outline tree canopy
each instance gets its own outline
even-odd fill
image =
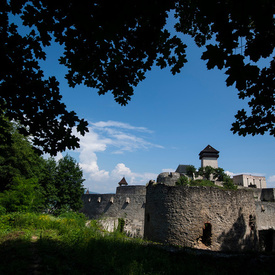
[[[155,64],[161,68],[169,66],[173,74],[178,73],[187,61],[184,42],[177,34],[173,35],[165,28],[169,12],[173,11],[177,21],[175,28],[176,32],[192,36],[199,47],[205,46],[202,59],[207,60],[207,69],[224,69],[227,76],[226,85],[235,85],[241,99],[248,98],[249,110],[240,110],[236,115],[236,120],[232,126],[232,131],[240,135],[269,133],[275,137],[275,103],[274,90],[275,60],[273,56],[275,39],[274,13],[275,5],[273,0],[254,1],[242,0],[219,0],[129,1],[94,1],[11,0],[0,3],[0,96],[0,108],[10,120],[14,119],[20,122],[23,127],[20,131],[32,135],[34,145],[42,147],[44,151],[54,154],[67,148],[72,149],[79,146],[78,139],[72,132],[72,127],[76,126],[78,131],[83,135],[87,130],[87,122],[79,118],[73,111],[69,112],[62,101],[57,81],[54,76],[46,79],[38,61],[47,59],[44,48],[56,42],[64,46],[64,52],[59,61],[69,69],[66,78],[71,87],[82,83],[89,87],[96,88],[99,94],[112,93],[119,104],[124,105],[130,100],[136,85],[145,78],[146,73]],[[22,35],[11,19],[11,14],[21,17],[24,25],[30,27],[28,33]],[[270,66],[262,67],[257,62],[267,57],[271,58]]]
[[[82,205],[81,197],[84,192],[83,183],[83,173],[81,169],[74,159],[68,155],[58,161],[52,158],[46,159],[39,155],[33,148],[31,142],[17,131],[16,124],[12,123],[8,123],[10,131],[10,143],[4,144],[0,144],[0,213],[2,205],[8,212],[19,211],[49,211],[56,214],[69,210],[78,211]]]

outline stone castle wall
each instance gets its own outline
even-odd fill
[[[259,235],[260,250],[268,252],[275,251],[275,204],[273,199],[273,202],[261,201],[257,201],[256,204],[256,211],[257,227]],[[272,193],[273,190],[270,190],[270,193]]]
[[[275,188],[264,188],[266,189],[261,189],[261,201],[275,202]]]
[[[256,210],[253,192],[245,190],[226,191],[210,187],[197,187],[167,186],[161,184],[157,185],[149,185],[147,188],[145,218],[145,222],[144,237],[149,240],[183,246],[194,247],[199,247],[201,244],[212,250],[250,250],[257,249],[258,243],[258,238],[256,228]]]
[[[274,202],[258,201],[260,202],[256,202],[256,209],[257,225],[257,229],[260,230],[264,230],[275,229],[275,204]]]
[[[105,228],[112,231],[116,226],[118,218],[123,218],[126,223],[125,230],[132,236],[138,236],[143,237],[144,229],[144,222],[145,202],[146,186],[123,186],[117,188],[116,194],[86,194],[82,196],[83,203],[83,207],[80,212],[84,213],[89,219],[102,219],[102,222]]]
[[[215,250],[233,251],[250,250],[275,251],[275,215],[274,188],[269,190],[249,188],[227,191],[211,187],[195,187],[173,186],[152,183],[147,186],[122,186],[117,188],[116,194],[86,194],[82,197],[84,204],[82,212],[92,219],[99,219],[103,227],[110,232],[117,228],[119,218],[123,218],[125,222],[124,230],[131,236],[144,237],[149,240],[175,245]]]

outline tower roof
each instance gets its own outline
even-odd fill
[[[127,181],[126,180],[124,176],[118,184],[121,186],[122,185],[128,185]]]
[[[214,157],[218,158],[219,156],[219,151],[218,151],[211,146],[209,145],[207,145],[199,154],[201,160],[204,157]]]

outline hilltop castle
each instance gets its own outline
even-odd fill
[[[190,247],[224,251],[232,250],[236,251],[253,250],[275,251],[275,189],[267,188],[263,177],[257,181],[257,177],[242,175],[243,181],[238,178],[238,185],[243,188],[236,190],[223,190],[213,187],[200,187],[176,186],[175,183],[180,176],[185,174],[187,165],[179,165],[175,172],[158,174],[157,182],[152,181],[146,186],[135,186],[127,185],[125,178],[120,182],[115,194],[83,194],[84,205],[82,211],[91,219],[100,219],[103,226],[108,230],[113,231],[118,223],[118,218],[123,218],[125,222],[125,230],[129,235],[143,237],[149,240],[170,244]],[[202,167],[211,166],[217,169],[218,163],[219,151],[208,145],[199,155]],[[262,188],[249,188],[245,186],[260,187]]]

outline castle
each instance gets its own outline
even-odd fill
[[[129,186],[124,178],[120,183],[115,194],[83,194],[83,207],[82,212],[92,219],[98,219],[107,230],[112,231],[117,227],[119,218],[123,218],[125,222],[124,230],[130,235],[142,237],[149,240],[168,244],[219,251],[243,251],[248,250],[275,251],[275,189],[266,187],[265,179],[261,176],[260,188],[248,188],[245,184],[252,181],[248,186],[258,187],[256,179],[250,178],[247,182],[247,176],[243,176],[244,180],[242,187],[237,190],[223,190],[215,187],[181,186],[176,186],[175,183],[181,175],[185,174],[187,165],[179,165],[175,172],[158,174],[157,182],[151,181],[145,186]],[[211,166],[217,169],[218,165],[217,160],[219,156],[219,152],[209,145],[199,153],[202,167]],[[241,182],[238,178],[238,187]]]

